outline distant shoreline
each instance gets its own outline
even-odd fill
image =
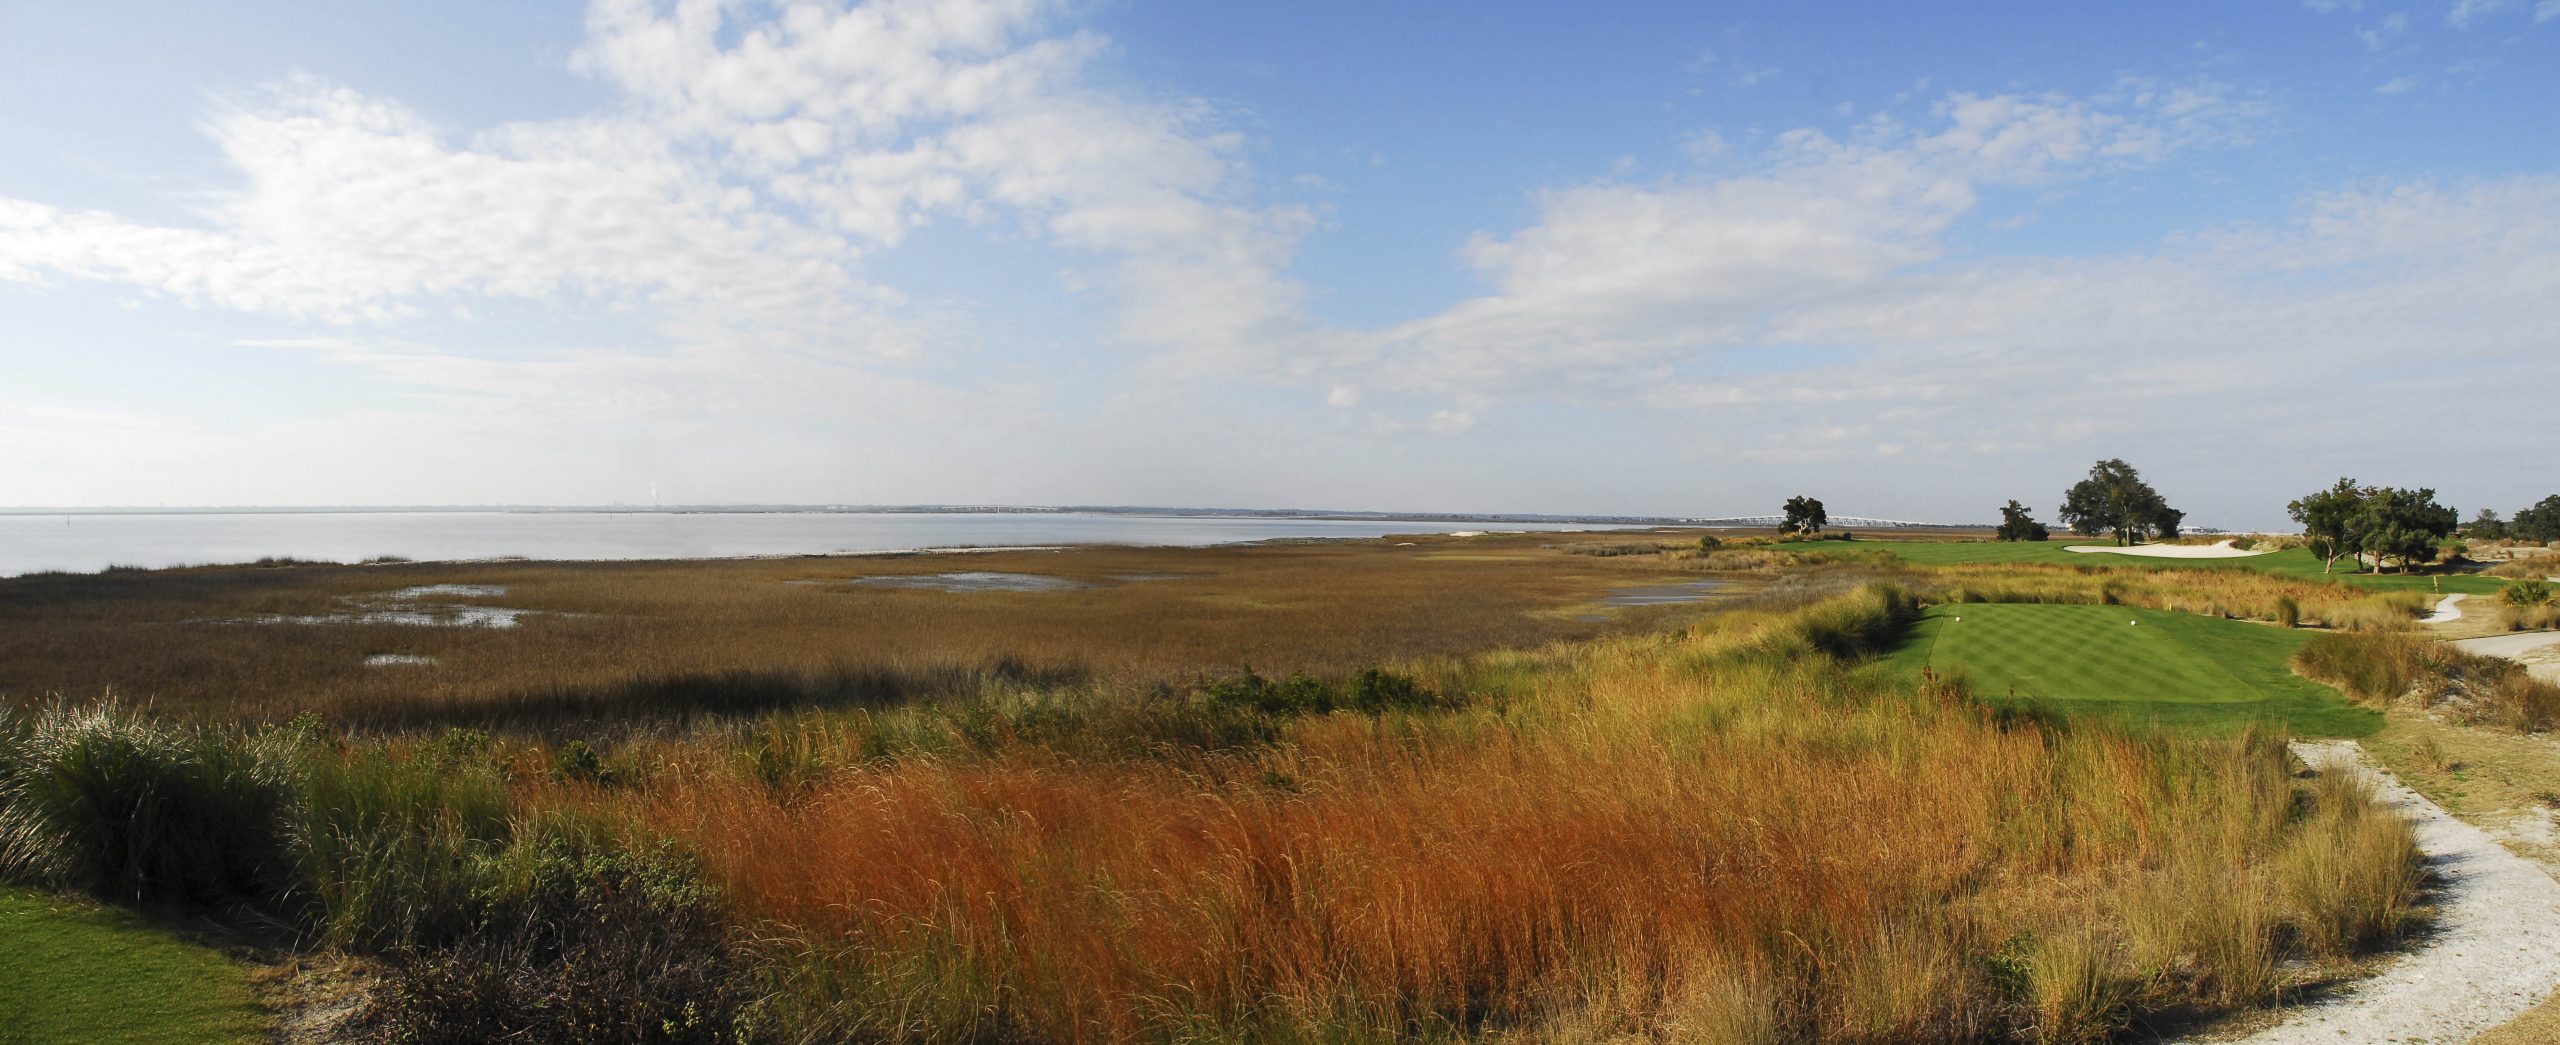
[[[1035,515],[1103,515],[1174,518],[1279,519],[1396,522],[1516,524],[1596,524],[1636,526],[1737,527],[1770,525],[1757,517],[1692,517],[1574,514],[1414,512],[1311,509],[1194,508],[1139,506],[879,505],[755,505],[579,506],[499,505],[334,506],[0,507],[0,516],[124,516],[365,514],[698,515],[712,514],[969,515],[1010,514]],[[1873,528],[1977,529],[1989,524],[1859,521]]]
[[[1295,519],[1319,520],[1518,523],[1603,523],[1629,525],[1701,525],[1715,520],[1649,516],[1402,512],[1293,509],[1210,509],[1125,506],[874,505],[696,505],[634,506],[423,505],[417,506],[298,506],[46,507],[0,508],[0,515],[24,516],[408,514],[571,514],[680,515],[721,514],[976,515],[1003,514],[1044,515],[1086,514],[1186,518]]]

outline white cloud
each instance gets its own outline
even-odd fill
[[[2514,0],[2458,0],[2447,10],[2446,21],[2454,27],[2467,29],[2487,17],[2511,9],[2514,5]]]
[[[2408,31],[2409,21],[2406,12],[2394,12],[2372,27],[2357,30],[2357,35],[2369,51],[2380,52]]]
[[[1002,498],[1006,474],[1079,475],[1079,458],[1209,462],[1329,431],[1333,463],[1358,459],[1389,496],[1414,488],[1384,443],[1467,446],[1502,436],[1524,404],[1659,420],[1685,452],[1787,468],[1898,451],[1906,469],[2095,441],[2194,442],[2209,460],[2216,425],[2378,446],[2384,425],[2342,427],[2320,410],[2388,411],[2402,377],[2328,384],[2337,375],[2396,371],[2447,345],[2487,367],[2545,365],[2560,318],[2560,180],[2361,185],[2315,197],[2284,222],[2208,228],[2109,256],[2012,258],[1982,247],[1983,237],[2040,214],[2036,236],[2130,171],[2251,139],[2271,118],[2266,104],[2225,83],[2128,79],[2094,95],[1956,93],[1886,108],[1841,131],[1700,130],[1682,144],[1693,166],[1667,178],[1623,174],[1537,193],[1535,219],[1451,245],[1482,291],[1411,321],[1372,329],[1324,327],[1306,316],[1290,259],[1316,215],[1255,196],[1246,143],[1216,108],[1185,96],[1128,89],[1108,71],[1115,49],[1050,0],[886,0],[857,7],[599,0],[574,65],[619,94],[613,107],[584,117],[474,129],[441,127],[396,102],[305,79],[226,103],[202,124],[238,177],[177,224],[0,199],[0,283],[91,281],[275,321],[277,336],[232,350],[295,353],[381,381],[395,402],[235,437],[151,429],[99,404],[13,403],[0,484],[30,482],[29,460],[162,462],[134,475],[184,484],[196,452],[293,461],[300,471],[359,471],[367,447],[421,473],[461,475],[517,446],[496,499],[557,500],[540,483],[607,459],[690,459],[739,474],[738,499],[772,499],[808,474],[895,489]],[[1110,301],[1114,341],[990,372],[959,325],[877,283],[875,260],[940,222],[1058,249],[1074,267],[1063,278]],[[550,307],[652,331],[645,345],[604,338],[505,354],[449,334]],[[1053,379],[1067,368],[1100,392],[1063,407]],[[1266,474],[1203,463],[1237,490]],[[1753,71],[1702,54],[1699,69],[1737,78]],[[2397,14],[2368,30],[2379,47],[2406,27]],[[2280,395],[2313,380],[2331,396]],[[1304,394],[1268,398],[1273,379]]]
[[[1182,98],[1134,98],[1089,87],[1086,70],[1110,45],[1090,32],[1038,37],[1059,6],[1042,0],[886,1],[843,10],[798,5],[778,19],[738,29],[717,5],[688,3],[669,13],[641,0],[603,0],[590,11],[591,38],[577,62],[625,88],[657,124],[721,144],[735,168],[764,180],[781,197],[817,210],[837,229],[885,244],[940,213],[977,221],[1013,213],[1063,246],[1115,259],[1109,281],[1123,305],[1122,334],[1137,342],[1199,353],[1245,353],[1296,313],[1300,291],[1280,274],[1311,219],[1301,208],[1252,208],[1234,197],[1239,140],[1206,105]]]
[[[1493,292],[1430,317],[1386,330],[1333,333],[1303,359],[1308,368],[1336,366],[1372,374],[1390,388],[1459,393],[1613,389],[1705,351],[1764,342],[1799,313],[1866,294],[1947,254],[1939,236],[1990,188],[2041,185],[2121,167],[2155,162],[2178,149],[2244,136],[2258,106],[2218,86],[2126,82],[2101,103],[2051,96],[1955,94],[1938,103],[1926,128],[1875,117],[1844,141],[1810,129],[1781,134],[1760,170],[1740,176],[1647,183],[1603,182],[1550,192],[1536,224],[1504,236],[1478,235],[1461,252]]]
[[[759,21],[736,3],[597,0],[574,65],[623,91],[620,109],[591,116],[452,134],[398,103],[306,78],[222,105],[202,126],[238,174],[239,187],[214,195],[194,226],[160,226],[0,198],[0,281],[94,280],[138,287],[197,304],[298,321],[364,326],[470,313],[474,298],[582,303],[650,316],[668,344],[619,348],[757,361],[803,353],[879,363],[932,357],[933,326],[863,274],[864,259],[939,216],[1026,233],[1102,263],[1095,281],[1115,295],[1121,338],[1206,365],[1251,365],[1292,323],[1300,291],[1283,273],[1310,211],[1246,205],[1233,190],[1239,141],[1206,105],[1178,97],[1141,97],[1091,86],[1087,68],[1110,44],[1089,32],[1048,32],[1057,4],[1041,0],[886,0],[844,8],[800,3]],[[453,370],[499,386],[511,380],[502,363]],[[418,380],[416,367],[367,356],[387,377]]]
[[[2391,95],[2405,93],[2413,89],[2419,85],[2417,78],[2410,76],[2401,76],[2389,80],[2375,88],[2376,93]]]

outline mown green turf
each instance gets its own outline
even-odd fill
[[[1925,667],[1944,675],[1961,673],[1977,695],[1989,700],[2025,702],[2068,714],[2214,730],[2233,730],[2256,720],[2281,725],[2299,735],[2365,736],[2381,727],[2380,715],[2351,705],[2333,689],[2293,674],[2288,661],[2310,633],[2198,615],[2112,606],[1974,603],[1931,607],[1888,659],[1897,669],[1916,676]]]
[[[2217,559],[2177,559],[2103,553],[2069,552],[2070,545],[2106,545],[2084,540],[2040,542],[1957,541],[1953,542],[1856,541],[1831,544],[1799,544],[1786,547],[1820,553],[1845,553],[1863,549],[1880,550],[1911,562],[1928,565],[1999,564],[2041,564],[2158,570],[2173,569],[2233,569],[2254,570],[2314,581],[2334,581],[2371,590],[2426,590],[2446,593],[2487,594],[2500,590],[2506,582],[2497,578],[2457,574],[2442,575],[2354,573],[2354,563],[2342,559],[2331,572],[2323,574],[2323,561],[2300,547],[2254,556]]]
[[[24,890],[0,887],[0,1043],[91,1042],[252,1042],[265,1040],[265,1020],[240,967],[213,950],[186,942],[132,913]]]

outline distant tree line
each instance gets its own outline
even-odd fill
[[[2542,543],[2560,541],[2560,493],[2545,497],[2532,506],[2517,512],[2511,519],[2501,520],[2498,512],[2483,508],[2474,520],[2462,528],[2467,535],[2483,539],[2508,539]]]
[[[2309,549],[2324,560],[2324,572],[2332,572],[2338,559],[2353,557],[2359,570],[2368,562],[2377,573],[2396,563],[2404,573],[2440,557],[2440,542],[2458,532],[2474,538],[2560,542],[2560,494],[2547,496],[2508,519],[2484,508],[2471,523],[2462,524],[2457,511],[2440,503],[2435,489],[2371,486],[2343,477],[2333,485],[2287,503],[2291,518],[2302,524]],[[2059,512],[2060,521],[2081,536],[2111,535],[2119,546],[2179,537],[2185,513],[2171,506],[2122,458],[2094,463],[2086,477],[2066,490]],[[2023,503],[2013,498],[2001,507],[1996,537],[2002,541],[2047,541],[2052,533]],[[1828,522],[1822,501],[1799,494],[1785,503],[1781,531],[1807,537],[1818,534]]]

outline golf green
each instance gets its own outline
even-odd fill
[[[2033,704],[2071,715],[2219,730],[2265,721],[2304,735],[2363,736],[2380,728],[2380,715],[2347,703],[2335,690],[2292,673],[2289,658],[2311,634],[2219,618],[2118,606],[1976,603],[1930,607],[1888,659],[1899,669],[1915,676],[1925,668],[1963,677],[1980,698]]]

